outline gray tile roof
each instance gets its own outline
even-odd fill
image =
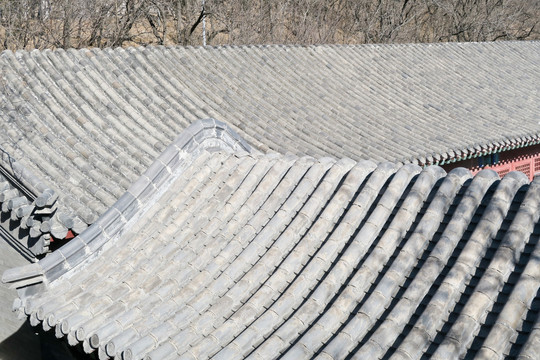
[[[253,153],[237,139],[227,144],[213,139],[212,130],[193,139],[194,130],[181,135],[105,214],[74,240],[35,264],[6,271],[2,278],[20,289],[15,308],[28,316],[32,324],[66,337],[71,345],[81,344],[86,352],[97,352],[101,360],[111,357],[126,359],[273,358],[280,354],[289,359],[319,357],[327,359],[356,358],[418,359],[428,355],[440,360],[461,357],[495,358],[506,356],[534,359],[540,350],[539,294],[540,284],[540,176],[529,184],[525,175],[514,171],[501,180],[495,172],[485,169],[472,178],[468,170],[456,169],[447,174],[441,168],[341,159]]]
[[[108,188],[113,179],[100,178],[99,171],[94,169],[88,172],[94,172],[96,184],[91,187],[80,187],[85,183],[86,169],[77,174],[68,168],[72,165],[68,161],[63,165],[68,175],[64,176],[54,172],[58,178],[49,180],[60,190],[53,190],[45,185],[37,176],[8,153],[4,152],[5,163],[9,164],[8,171],[4,168],[0,168],[4,175],[0,174],[0,203],[3,211],[7,213],[7,217],[0,222],[1,226],[5,229],[9,229],[14,237],[27,246],[36,255],[47,253],[51,240],[51,236],[58,239],[63,239],[69,231],[79,234],[95,221],[100,214],[104,213],[107,209],[105,205],[112,206],[120,195],[123,187],[127,188],[127,178],[118,188],[118,192],[108,198],[106,203],[100,204],[96,197],[99,197],[99,187]],[[229,149],[234,150],[240,148],[247,150],[252,148],[230,128],[223,123],[210,119],[196,121],[164,151],[162,157],[179,147],[184,147],[186,151],[191,151],[193,147],[200,142],[204,148]],[[80,178],[82,182],[66,183],[71,175]],[[61,200],[57,202],[58,196],[56,191],[62,195]],[[153,172],[154,163],[147,171]],[[97,183],[100,179],[104,182],[98,187]],[[96,163],[103,170],[104,164]],[[111,185],[118,186],[114,181]],[[82,197],[74,198],[75,194]]]
[[[244,138],[258,149],[309,155],[425,163],[437,163],[533,144],[539,141],[539,91],[540,42],[498,42],[492,43],[338,46],[263,46],[188,48],[181,47],[1,52],[0,57],[0,144],[3,155],[0,164],[19,179],[45,205],[43,210],[29,198],[25,200],[17,193],[8,193],[17,207],[12,214],[37,239],[33,251],[39,253],[47,251],[51,237],[62,238],[70,231],[79,233],[108,209],[182,130],[198,119],[212,117],[228,123]],[[35,208],[41,209],[38,216],[33,216]]]

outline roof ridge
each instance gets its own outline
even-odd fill
[[[78,236],[62,247],[35,264],[7,270],[2,277],[3,282],[13,283],[13,287],[52,281],[79,264],[115,236],[117,236],[123,225],[145,210],[141,206],[167,187],[172,178],[176,177],[196,159],[204,151],[224,150],[234,152],[252,152],[250,145],[225,123],[212,119],[205,119],[194,122],[173,141],[160,155],[153,163],[101,217]]]
[[[74,51],[76,52],[95,49],[99,51],[103,50],[107,51],[121,49],[131,50],[131,49],[154,48],[181,48],[202,50],[206,50],[234,48],[246,49],[253,48],[323,48],[331,47],[336,48],[376,48],[380,47],[391,48],[416,47],[445,47],[468,46],[476,46],[480,45],[491,46],[501,46],[528,43],[533,43],[540,44],[540,40],[516,40],[494,41],[467,41],[459,42],[455,41],[447,42],[428,42],[424,43],[420,42],[396,43],[374,43],[352,44],[331,43],[311,44],[285,44],[279,43],[257,44],[240,44],[202,45],[181,45],[177,44],[169,45],[162,45],[154,44],[134,46],[94,48],[72,48],[66,49],[62,48],[30,49],[18,49],[14,50],[8,49],[1,51],[0,54],[7,52],[15,53],[60,52]]]

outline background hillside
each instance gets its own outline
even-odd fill
[[[259,44],[382,43],[507,40],[540,38],[540,0],[285,0],[207,0],[203,11],[202,0],[0,0],[0,50],[9,49],[107,47],[156,44],[169,45],[173,44],[202,45],[202,17],[206,15],[206,37],[208,45],[240,44]]]

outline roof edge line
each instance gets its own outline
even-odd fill
[[[473,151],[466,149],[452,149],[439,153],[439,156],[445,159],[436,160],[433,155],[426,155],[422,156],[418,155],[413,156],[411,160],[422,166],[435,165],[440,165],[438,166],[480,157],[486,155],[499,153],[510,150],[532,146],[540,144],[540,139],[529,139],[525,141],[517,138],[519,137],[515,137],[507,141],[517,141],[513,144],[501,143],[497,143],[497,141],[493,141],[483,144],[474,145],[481,148],[480,150],[476,149]],[[451,152],[458,153],[460,151],[461,155],[452,157]],[[428,158],[433,158],[433,161],[429,161]]]
[[[39,197],[44,191],[50,190],[48,186],[29,169],[22,164],[0,145],[0,150],[3,154],[0,157],[2,172],[4,176],[8,175],[15,184],[13,185],[24,187],[24,189],[21,189],[29,199],[33,200]]]
[[[154,174],[148,173],[160,166],[159,162],[169,168],[169,163],[176,154],[179,149],[189,152],[194,150],[201,145],[205,150],[217,149],[228,151],[241,151],[252,152],[252,147],[239,135],[229,126],[225,123],[211,118],[195,121],[178,135],[173,142],[166,147],[146,171],[142,175],[149,179],[153,178]],[[63,234],[73,229],[65,225],[65,222],[75,222],[77,218],[87,226],[91,225],[92,221],[86,220],[74,214],[63,214],[64,218],[63,220],[59,218],[57,213],[52,219],[56,226],[52,228],[59,230],[58,233]],[[138,179],[126,190],[134,194],[131,190],[139,180]],[[83,232],[76,231],[77,235]],[[60,238],[54,234],[51,233],[56,238]]]
[[[3,212],[7,213],[12,220],[24,223],[23,227],[28,228],[32,226],[27,222],[31,222],[35,219],[40,220],[43,214],[54,214],[56,211],[56,205],[57,195],[42,179],[37,176],[28,168],[11,155],[11,154],[0,145],[0,179],[7,182],[11,191],[16,190],[16,194],[10,194],[7,198],[3,198],[0,202]],[[28,247],[33,256],[45,253],[48,249],[49,244],[45,240],[51,232],[49,230],[38,227],[33,229],[38,235],[27,235],[19,241],[29,241],[29,239],[38,239],[33,245]]]
[[[87,259],[95,252],[101,249],[107,242],[123,233],[126,224],[137,219],[148,207],[142,208],[141,204],[158,195],[163,191],[162,187],[170,185],[173,179],[177,177],[205,150],[210,150],[252,153],[252,147],[232,129],[225,123],[211,118],[196,121],[183,131],[160,155],[150,166],[127,190],[115,203],[90,226],[75,238],[38,262],[6,270],[3,275],[2,281],[16,288],[48,283],[58,278]],[[37,280],[28,285],[29,277]]]

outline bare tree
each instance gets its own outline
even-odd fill
[[[202,18],[207,19],[207,39],[209,44],[297,43],[302,44],[329,43],[370,43],[464,41],[481,41],[539,39],[540,0],[525,1],[520,0],[206,0],[205,9],[201,8],[201,0],[0,0],[0,49],[72,47],[95,47],[158,44],[202,45]]]

